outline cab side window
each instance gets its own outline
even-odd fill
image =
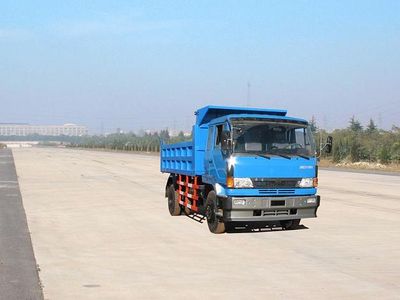
[[[207,148],[207,150],[211,150],[212,149],[213,139],[213,134],[214,126],[210,126],[208,132]]]
[[[222,125],[217,125],[216,128],[216,133],[215,144],[215,148],[221,148],[222,135],[223,125],[221,124]]]

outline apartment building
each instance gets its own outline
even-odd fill
[[[34,125],[18,123],[8,124],[0,123],[0,136],[24,136],[35,135],[58,136],[62,135],[71,136],[80,136],[87,135],[88,133],[87,127],[74,124],[54,125]]]

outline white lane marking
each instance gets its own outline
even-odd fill
[[[17,188],[18,186],[17,181],[0,181],[0,186],[0,189]],[[1,183],[5,183],[3,184],[1,184]]]

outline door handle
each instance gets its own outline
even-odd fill
[[[208,160],[209,163],[212,163],[212,160]]]

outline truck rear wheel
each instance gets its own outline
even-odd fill
[[[193,214],[192,210],[187,207],[184,207],[184,213],[188,216],[192,214]]]
[[[175,188],[173,184],[170,184],[167,191],[168,201],[168,208],[171,215],[172,216],[177,216],[181,214],[181,209],[178,199],[177,191],[175,191]]]
[[[294,219],[296,220],[292,220],[282,221],[280,222],[283,229],[287,230],[291,230],[296,229],[298,228],[300,223],[300,219]]]
[[[217,199],[216,195],[214,191],[212,191],[208,193],[208,194],[206,202],[206,214],[208,226],[210,231],[215,234],[220,234],[225,232],[225,225],[223,221],[221,220],[220,216],[222,213],[222,209],[218,208],[217,203]]]

